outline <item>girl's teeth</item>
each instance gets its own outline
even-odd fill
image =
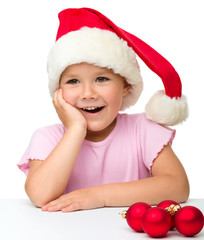
[[[88,112],[91,113],[95,113],[101,111],[101,109],[104,107],[88,107],[86,108],[82,108],[83,110]]]
[[[94,110],[98,107],[90,107],[88,108],[82,108],[85,110]]]

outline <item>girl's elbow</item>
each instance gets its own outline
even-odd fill
[[[48,201],[47,200],[42,198],[43,197],[37,196],[36,196],[33,194],[27,194],[30,200],[33,204],[34,205],[39,208],[40,208],[47,204],[48,203],[50,202]]]
[[[189,199],[190,191],[190,187],[189,182],[187,178],[184,178],[186,179],[179,180],[176,185],[177,191],[178,202],[183,203],[181,202],[185,202]],[[181,184],[178,184],[179,183]]]
[[[188,199],[190,195],[190,187],[189,182],[187,179],[186,181],[183,188],[183,202],[186,202]]]
[[[34,187],[33,189],[30,185],[29,187],[29,184],[25,184],[24,189],[25,187],[25,191],[30,200],[35,206],[40,208],[49,202],[49,201],[46,197],[45,199],[45,195],[43,194],[38,193],[38,191],[34,191]]]

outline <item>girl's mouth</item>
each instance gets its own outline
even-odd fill
[[[101,111],[104,107],[104,106],[100,107],[92,107],[82,108],[80,109],[89,113],[96,113]]]

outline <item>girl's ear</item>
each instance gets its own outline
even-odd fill
[[[129,90],[131,87],[132,86],[125,81],[124,86],[123,92],[123,96],[126,96],[128,94]]]

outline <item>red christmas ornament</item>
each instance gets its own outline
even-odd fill
[[[143,202],[138,202],[132,205],[131,205],[127,211],[123,211],[122,214],[123,218],[126,218],[128,225],[134,230],[138,232],[143,232],[141,221],[144,214],[147,210],[148,209],[152,207],[148,204]]]
[[[201,211],[197,208],[193,206],[187,206],[183,207],[176,213],[175,218],[175,225],[177,230],[182,234],[186,236],[193,236],[197,234],[202,230],[204,223],[204,217]]]
[[[171,216],[171,228],[172,230],[175,226],[175,222],[174,217],[175,219],[175,214],[181,207],[178,203],[172,200],[165,200],[161,202],[156,206],[159,207],[160,207],[168,211]]]
[[[164,209],[168,207],[173,204],[175,205],[179,205],[180,206],[178,203],[172,200],[165,200],[161,202],[156,206],[159,207],[160,207]]]
[[[142,220],[142,227],[145,233],[146,232],[149,236],[154,237],[161,237],[165,236],[170,229],[171,227],[171,217],[169,213],[165,210],[162,208],[158,207],[154,207],[152,208],[147,210],[144,214]]]

